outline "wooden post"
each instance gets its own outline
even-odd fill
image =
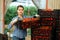
[[[4,34],[4,28],[5,28],[4,24],[4,20],[5,8],[5,0],[3,0],[2,9],[3,7],[2,12],[2,29],[3,27],[2,31]]]
[[[48,0],[46,0],[46,10],[48,10]]]

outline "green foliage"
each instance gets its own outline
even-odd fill
[[[32,16],[36,14],[37,12],[37,8],[33,7],[31,7],[29,8],[30,12],[31,17]]]
[[[27,33],[29,35],[31,35],[31,28],[28,28]]]
[[[9,31],[6,27],[4,30],[4,34],[8,34],[6,33],[11,31],[10,30]]]
[[[14,7],[9,7],[5,15],[5,24],[9,24],[9,23],[12,19],[13,17],[17,15],[16,9],[17,11],[16,7],[12,6]]]
[[[17,15],[17,8],[14,6],[10,7],[9,6],[5,15],[5,24],[9,24],[13,17]],[[37,9],[35,7],[31,7],[27,8],[29,7],[24,7],[24,15],[28,15],[28,9],[30,12],[29,11],[30,16],[36,15],[35,14],[37,13]]]
[[[24,15],[28,15],[28,8],[26,7],[24,7]]]

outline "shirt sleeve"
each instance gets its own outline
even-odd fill
[[[10,23],[9,22],[7,29],[10,30],[12,28],[12,24]],[[16,17],[11,20],[12,22]]]
[[[7,29],[9,29],[10,30],[12,26],[13,25],[9,24],[8,25]]]

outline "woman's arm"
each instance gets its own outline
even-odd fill
[[[17,18],[13,18],[11,22],[10,21],[10,25],[9,23],[7,28],[10,29],[13,27],[14,23],[16,23],[18,19]]]

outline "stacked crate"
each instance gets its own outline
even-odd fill
[[[39,20],[40,24],[39,28],[31,28],[32,36],[31,34],[32,38],[30,39],[35,40],[53,40],[51,39],[55,36],[51,35],[54,34],[55,26],[56,20],[55,16],[56,16],[53,11],[40,10],[39,10],[38,14],[40,15],[40,22]]]
[[[55,9],[54,12],[57,16],[56,17],[56,29],[55,27],[56,31],[56,40],[60,40],[60,10],[59,9]]]

